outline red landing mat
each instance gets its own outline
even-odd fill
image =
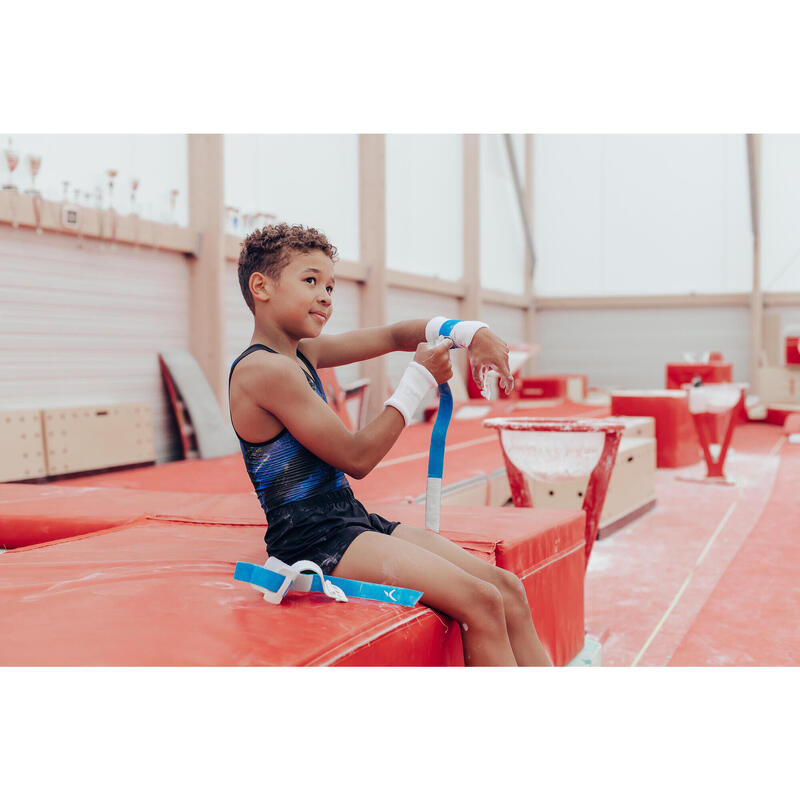
[[[797,488],[800,483],[800,446],[785,444],[772,493],[763,514],[722,576],[670,661],[670,665],[716,666],[797,666],[800,662],[800,628],[797,623],[800,600],[800,502]]]
[[[111,665],[207,666],[288,665],[410,665],[426,666],[463,664],[458,626],[423,606],[407,609],[388,604],[356,600],[341,605],[319,596],[287,596],[279,607],[268,604],[258,592],[232,577],[236,560],[262,562],[261,526],[231,526],[144,520],[116,530],[3,554],[0,587],[3,612],[0,616],[0,664],[10,666]]]
[[[233,494],[223,495],[159,492],[98,487],[78,487],[13,484],[0,484],[0,547],[12,549],[65,539],[124,525],[145,516],[176,521],[189,521],[233,525],[245,524],[259,527],[262,544],[266,524],[263,512],[254,494]],[[494,564],[494,542],[487,538],[477,538],[451,531],[446,533],[452,540]],[[406,519],[408,506],[403,504],[397,509],[401,514],[399,518]]]
[[[580,510],[545,509],[442,507],[441,532],[468,549],[477,550],[483,542],[494,544],[492,562],[522,577],[537,632],[555,665],[563,665],[572,659],[584,645],[584,587],[585,513]],[[394,505],[375,502],[369,509],[390,519],[399,519],[408,524],[424,528],[424,505]]]
[[[627,391],[611,395],[611,414],[623,416],[648,416],[654,418],[658,468],[677,468],[697,463],[702,457],[702,453],[694,426],[693,420],[688,408],[688,397],[686,392],[667,390],[637,392]]]
[[[264,514],[254,493],[221,495],[175,492],[162,492],[113,488],[54,485],[0,484],[0,547],[10,549],[77,536],[125,524],[145,515],[165,515],[178,518],[235,524],[247,523],[260,525],[265,530]]]
[[[462,663],[459,632],[447,619],[424,608],[406,609],[362,600],[336,605],[321,597],[287,597],[279,608],[264,602],[256,591],[231,579],[235,560],[263,561],[263,525],[234,525],[147,519],[112,530],[8,552],[2,556],[0,639],[4,642],[0,665],[323,665],[446,665]],[[583,643],[583,513],[529,509],[491,509],[493,534],[486,534],[488,509],[443,509],[443,533],[479,554],[521,571],[540,637],[557,665],[573,658]],[[416,525],[418,519],[406,515],[415,509],[403,505],[398,516]]]

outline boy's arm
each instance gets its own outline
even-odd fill
[[[316,356],[315,364],[317,368],[332,367],[370,359],[395,351],[415,351],[419,343],[425,341],[425,333],[426,319],[404,321],[384,326],[363,329],[336,335],[321,335],[313,339],[306,339],[302,341],[303,350],[310,356]]]
[[[390,325],[359,330],[342,334],[303,340],[303,347],[307,354],[316,356],[315,366],[319,368],[338,366],[377,357],[393,351],[414,351],[419,343],[426,341],[427,318],[401,321]],[[496,368],[505,382],[507,395],[514,385],[508,361],[508,345],[487,326],[476,331],[467,350],[469,363],[474,380],[478,386],[482,386],[481,373],[484,366]]]

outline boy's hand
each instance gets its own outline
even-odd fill
[[[500,382],[507,396],[514,387],[514,381],[510,371],[508,360],[509,348],[505,342],[487,327],[483,327],[476,332],[468,349],[468,354],[473,378],[477,386],[483,390],[481,375],[483,367],[496,369],[500,376]]]
[[[425,367],[433,376],[438,385],[447,382],[453,375],[449,352],[453,343],[448,337],[436,345],[431,345],[426,342],[422,342],[418,346],[413,360]]]

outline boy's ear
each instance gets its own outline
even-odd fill
[[[271,280],[265,274],[258,272],[253,272],[250,277],[248,282],[251,294],[254,298],[263,302],[270,299],[274,286]]]

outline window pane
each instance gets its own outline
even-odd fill
[[[387,135],[386,141],[387,268],[458,281],[463,273],[463,227],[462,218],[463,200],[462,189],[463,162],[462,139],[461,135]]]
[[[318,228],[327,235],[343,259],[357,261],[359,256],[358,193],[358,135],[225,135],[225,204],[239,209],[240,215],[260,213],[273,215],[275,220]],[[241,215],[235,232],[241,233]]]
[[[524,273],[525,245],[524,232],[507,152],[503,136],[493,134],[480,136],[480,248],[481,282],[483,287],[521,294],[524,290]],[[523,134],[514,134],[512,139],[520,181],[524,186],[525,163]]]
[[[752,254],[745,137],[741,135],[543,135],[535,137],[535,241],[537,249],[536,292],[541,295],[605,295],[738,292],[750,290]]]
[[[800,204],[800,135],[764,135],[762,139],[762,201],[761,205],[762,289],[768,292],[787,291],[800,292],[800,227],[798,223]]]
[[[135,210],[145,218],[188,225],[187,137],[181,134],[157,135],[133,134],[13,134],[13,149],[21,160],[12,180],[20,190],[29,189],[33,183],[27,156],[41,155],[41,166],[34,185],[46,199],[59,201],[64,199],[93,207],[100,205],[107,209],[110,197],[115,209],[123,215]],[[117,174],[113,181],[113,193],[109,189],[108,170],[116,170]],[[8,183],[9,174],[4,157],[2,184]],[[8,149],[8,137],[0,140],[1,149]],[[177,189],[173,213],[170,193]],[[132,180],[140,183],[133,199]]]

